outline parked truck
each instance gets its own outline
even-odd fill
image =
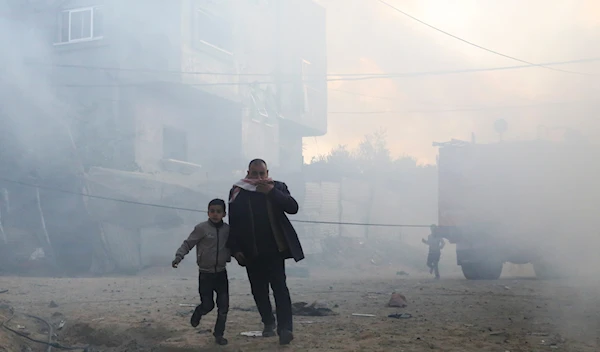
[[[438,187],[438,225],[434,234],[456,244],[457,262],[467,279],[482,280],[494,280],[500,277],[504,263],[526,264],[531,262],[538,277],[553,277],[578,273],[598,266],[600,219],[598,212],[600,197],[600,151],[597,147],[581,142],[522,141],[479,144],[454,140],[446,143],[433,143],[439,148],[438,165],[439,172]]]

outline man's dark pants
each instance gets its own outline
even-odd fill
[[[276,324],[269,295],[269,284],[273,292],[276,306],[277,324],[277,334],[284,330],[293,331],[292,312],[292,308],[290,294],[286,283],[285,264],[283,257],[278,253],[266,255],[260,255],[254,258],[248,264],[246,268],[252,291],[256,304],[262,319],[263,324],[268,325]]]
[[[216,293],[217,318],[213,334],[216,337],[223,337],[229,308],[229,291],[227,270],[216,273],[199,273],[199,292],[201,301],[200,308],[200,312],[202,316],[206,315],[213,310],[215,305],[214,298],[214,293]]]

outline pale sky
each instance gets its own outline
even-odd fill
[[[600,110],[600,103],[593,103],[600,92],[600,60],[598,62],[553,66],[565,70],[589,73],[594,75],[577,75],[535,67],[523,69],[375,80],[330,82],[328,132],[325,136],[305,139],[305,161],[318,154],[325,154],[339,143],[355,147],[365,134],[384,128],[394,156],[407,155],[416,157],[421,163],[435,163],[436,149],[431,146],[433,141],[446,141],[452,138],[469,139],[472,131],[480,142],[491,142],[499,139],[492,126],[496,119],[503,118],[510,124],[504,139],[536,139],[539,125],[578,128],[587,135],[600,137],[600,122],[594,121]],[[600,0],[521,1],[515,0],[385,0],[396,7],[436,27],[487,48],[534,63],[565,61],[600,57]],[[375,0],[319,0],[328,12],[328,73],[406,73],[522,65],[521,63],[481,50],[434,30],[403,15]],[[484,108],[476,111],[442,112],[438,110]],[[385,99],[373,98],[345,93],[338,90],[347,91]],[[347,112],[361,112],[392,111],[384,114],[367,113],[363,114]],[[504,106],[501,110],[486,108]]]

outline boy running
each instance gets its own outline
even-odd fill
[[[441,255],[441,251],[445,245],[443,238],[439,238],[434,235],[436,229],[436,225],[431,225],[431,234],[429,235],[427,240],[423,239],[422,240],[423,243],[429,246],[429,251],[427,259],[427,265],[430,269],[430,274],[435,272],[435,278],[439,279],[440,277],[438,265],[440,260]]]
[[[208,206],[208,220],[197,225],[178,250],[172,263],[173,268],[177,268],[179,264],[192,249],[196,246],[197,264],[199,268],[199,291],[201,303],[195,309],[190,322],[193,327],[198,327],[202,316],[207,314],[214,309],[213,292],[216,292],[216,302],[218,313],[213,335],[217,344],[225,345],[229,342],[223,337],[229,306],[228,278],[226,268],[226,263],[231,261],[231,255],[226,246],[229,234],[229,225],[223,222],[223,218],[226,214],[225,202],[220,199],[213,199]]]

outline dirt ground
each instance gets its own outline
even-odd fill
[[[231,268],[230,273],[231,308],[226,335],[230,343],[226,347],[215,346],[210,331],[215,319],[215,311],[208,315],[197,329],[188,326],[192,308],[183,305],[197,304],[197,282],[193,270],[155,270],[135,277],[71,278],[42,278],[0,277],[0,296],[0,321],[9,317],[9,305],[18,315],[6,325],[35,339],[43,340],[47,338],[41,322],[19,314],[26,313],[44,318],[56,327],[64,320],[64,328],[55,331],[60,344],[74,346],[93,345],[88,351],[279,351],[475,351],[600,351],[600,285],[598,281],[572,280],[542,281],[531,277],[508,275],[499,281],[468,281],[457,275],[437,281],[425,275],[399,275],[392,269],[373,269],[360,272],[328,272],[312,270],[310,278],[288,278],[293,301],[313,302],[317,300],[326,304],[339,315],[320,317],[295,316],[295,341],[289,346],[279,348],[277,338],[257,338],[240,336],[241,332],[261,329],[259,314],[252,310],[254,303],[249,293],[249,285],[242,271]],[[0,328],[0,351],[46,351],[46,346],[32,342]],[[402,293],[409,300],[406,308],[390,308],[386,306],[392,292]],[[387,316],[395,313],[410,313],[412,318],[396,319]],[[374,314],[374,317],[352,316],[353,313]]]

